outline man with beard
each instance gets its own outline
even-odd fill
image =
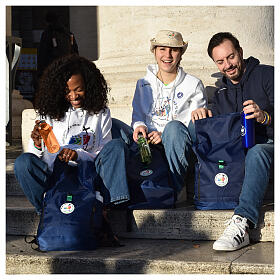
[[[214,35],[211,39],[208,46],[208,53],[223,75],[222,85],[214,94],[213,102],[209,108],[200,108],[192,112],[192,120],[202,119],[210,116],[242,111],[247,114],[246,119],[255,119],[255,131],[256,145],[246,151],[245,168],[245,174],[241,193],[239,199],[239,204],[234,210],[234,214],[223,234],[213,245],[213,250],[228,251],[233,251],[242,248],[250,243],[249,238],[248,229],[256,226],[258,222],[260,208],[262,204],[269,178],[274,155],[274,67],[266,65],[261,65],[258,59],[251,57],[247,59],[243,59],[243,51],[239,44],[239,41],[230,32],[222,32]]]

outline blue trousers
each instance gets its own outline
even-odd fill
[[[258,222],[259,216],[259,212],[262,205],[264,196],[266,191],[269,180],[271,166],[274,159],[274,144],[273,140],[268,140],[266,143],[258,144],[249,149],[246,155],[245,162],[245,175],[239,199],[239,205],[235,208],[234,213],[247,218],[256,226]]]
[[[102,192],[103,192],[105,199],[104,203],[107,204],[111,203],[116,204],[128,201],[130,197],[127,182],[125,165],[126,151],[125,143],[120,139],[114,139],[107,143],[95,159],[95,165],[96,171],[103,181],[105,188]],[[16,177],[23,191],[38,213],[42,211],[43,194],[50,188],[48,181],[51,174],[45,162],[35,155],[31,153],[23,153],[16,159],[14,167]]]

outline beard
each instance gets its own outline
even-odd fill
[[[242,68],[244,67],[233,66],[230,68],[225,71],[224,70],[224,75],[229,79],[233,81],[240,81],[241,78],[243,73],[243,69]],[[226,72],[229,70],[233,70],[235,69],[234,73],[230,74]]]

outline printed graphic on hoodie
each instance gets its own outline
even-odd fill
[[[91,146],[94,146],[96,139],[95,132],[91,132],[89,133],[86,131],[84,131],[79,134],[75,135],[72,136],[69,142],[69,144],[73,144],[79,146],[81,146],[84,150],[88,150],[87,149],[89,142]]]
[[[163,119],[169,119],[168,117],[171,110],[171,106],[170,103],[171,99],[168,97],[160,97],[156,102],[155,107],[152,113],[152,115],[158,116],[159,117],[163,117]]]
[[[161,97],[156,101],[156,105],[153,111],[152,112],[152,116],[156,116],[160,118],[161,119],[168,120],[166,121],[172,120],[171,109],[171,102],[172,102],[170,97]],[[177,116],[177,112],[178,106],[177,102],[174,99],[173,102],[173,109],[174,113],[173,117]]]

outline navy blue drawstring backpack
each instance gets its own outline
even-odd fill
[[[101,201],[97,200],[94,188],[94,181],[96,176],[94,163],[90,161],[83,161],[77,166],[71,166],[62,162],[56,158],[52,175],[50,179],[50,188],[45,194],[43,202],[43,210],[37,232],[37,244],[40,251],[60,251],[83,250],[94,250],[98,245],[98,232],[101,230],[103,217],[102,213],[103,205]]]
[[[244,149],[242,145],[241,126],[241,113],[230,113],[232,114],[220,115],[195,121],[196,141],[194,145],[194,150],[198,160],[195,167],[195,188],[194,203],[196,208],[201,210],[220,209],[233,209],[239,204],[239,197],[244,179],[245,157]]]
[[[130,148],[127,164],[127,177],[130,194],[130,203],[128,207],[129,210],[144,209],[155,209],[174,208],[176,196],[175,191],[172,187],[169,172],[169,166],[165,156],[163,145],[150,145],[152,156],[152,161],[150,164],[146,165],[142,163],[138,149],[137,144],[133,143]]]

